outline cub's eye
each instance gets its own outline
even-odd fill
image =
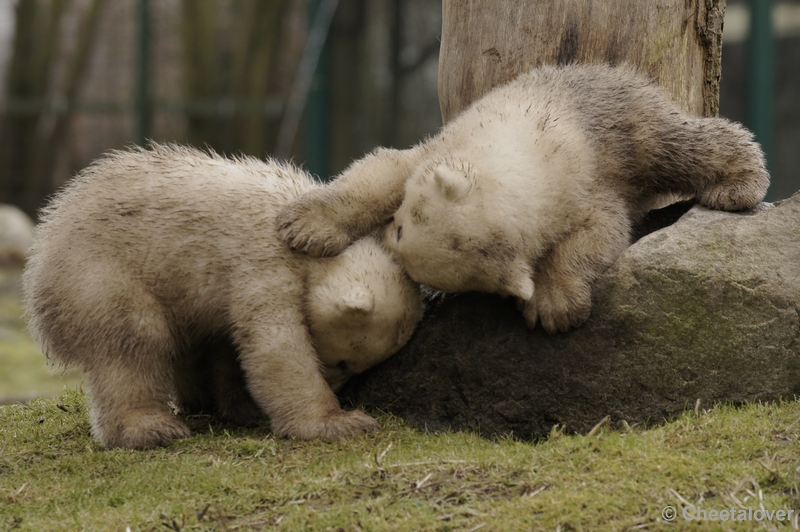
[[[397,227],[397,241],[399,241],[401,239],[402,235],[402,225],[401,225]]]
[[[348,369],[348,367],[346,361],[343,360],[338,363],[336,367],[341,370],[343,371],[347,371]]]

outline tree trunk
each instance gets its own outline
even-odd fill
[[[689,112],[702,116],[717,116],[718,108],[723,14],[726,0],[638,0],[634,2],[602,0],[499,0],[490,2],[443,0],[443,23],[439,70],[439,97],[444,124],[448,122],[472,102],[496,86],[505,83],[528,69],[545,64],[592,63],[630,63],[651,76]]]

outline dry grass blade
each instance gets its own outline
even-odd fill
[[[465,460],[458,460],[438,459],[436,460],[432,460],[409,462],[404,462],[392,464],[387,464],[386,468],[387,467],[396,468],[401,468],[423,466],[427,466],[437,464],[464,464],[469,462]]]
[[[421,480],[416,482],[414,487],[413,490],[418,490],[422,488],[425,484],[433,475],[433,473],[430,473]]]
[[[16,490],[11,493],[7,494],[6,498],[12,502],[16,502],[20,496],[25,490],[29,486],[29,482],[25,482]]]
[[[385,457],[392,448],[393,444],[389,442],[389,444],[380,454],[376,453],[375,457],[375,461],[378,471],[384,472],[385,470],[382,463],[383,458]]]
[[[602,427],[609,423],[610,419],[611,419],[610,415],[607,415],[592,428],[587,435],[589,436],[593,436],[597,434]]]
[[[679,494],[675,489],[671,488],[669,488],[669,492],[675,497],[685,506],[692,506],[692,504]]]
[[[529,491],[527,487],[522,492],[521,498],[526,498],[533,497],[546,490],[549,486],[545,484]]]

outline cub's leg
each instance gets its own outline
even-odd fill
[[[622,206],[609,204],[602,208],[594,209],[584,223],[576,227],[561,240],[539,261],[534,278],[534,298],[524,303],[523,314],[529,326],[534,327],[538,319],[549,333],[562,332],[581,325],[588,319],[591,311],[591,290],[593,281],[604,272],[629,245],[630,223]]]
[[[658,140],[650,154],[653,158],[650,164],[656,188],[661,192],[670,192],[694,196],[703,206],[714,209],[730,211],[745,210],[753,207],[763,199],[769,185],[769,175],[766,170],[763,153],[750,132],[740,125],[721,118],[687,118],[682,115],[663,115],[659,125]]]
[[[90,403],[93,435],[105,446],[143,449],[163,445],[173,439],[189,436],[190,430],[173,416],[166,403],[174,396],[173,365],[176,349],[168,325],[153,304],[148,308],[138,307],[138,313],[126,312],[124,316],[110,316],[116,320],[99,326],[97,330],[106,330],[106,335],[97,335],[95,344],[86,348],[93,355],[84,366],[91,394]],[[120,303],[123,309],[132,310],[134,306]]]
[[[750,209],[763,200],[769,185],[770,178],[765,166],[764,155],[758,144],[754,142],[752,133],[737,124],[721,119],[706,119],[699,122],[697,129],[704,141],[701,149],[709,149],[705,158],[709,173],[713,173],[718,176],[715,181],[698,193],[697,198],[700,203],[708,208],[732,211]]]
[[[316,256],[330,256],[338,254],[354,241],[385,223],[399,207],[403,200],[405,183],[415,169],[424,149],[419,146],[406,150],[378,149],[362,159],[355,162],[331,183],[325,187],[312,190],[288,205],[280,214],[277,219],[280,236],[292,249]]]
[[[234,340],[240,347],[240,358],[251,395],[270,419],[273,433],[279,436],[288,436],[303,439],[335,439],[349,434],[376,430],[380,427],[374,419],[358,410],[346,411],[341,409],[335,396],[325,381],[319,369],[319,362],[297,303],[291,304],[280,306],[270,305],[271,312],[249,307],[249,321],[235,321],[241,324],[234,332]],[[269,319],[258,319],[254,316],[267,316]]]

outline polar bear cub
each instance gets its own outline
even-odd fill
[[[240,390],[231,407],[251,399],[270,418],[273,433],[300,438],[333,438],[377,428],[377,421],[358,410],[343,412],[331,388],[339,388],[347,378],[389,357],[408,341],[421,316],[420,290],[374,237],[362,238],[332,260],[295,256],[278,238],[275,219],[279,209],[317,186],[309,175],[290,166],[247,158],[231,160],[185,148],[153,144],[152,149],[117,152],[104,156],[78,175],[44,210],[23,279],[24,299],[33,337],[52,361],[82,368],[90,388],[92,432],[107,447],[149,448],[189,434],[188,428],[170,413],[168,400],[197,401],[183,392],[192,388],[183,372],[197,356],[229,366],[237,360],[223,348],[226,340],[235,347],[249,394]],[[221,351],[202,348],[223,338]]]
[[[754,207],[765,195],[769,182],[761,149],[746,129],[725,119],[691,117],[667,98],[663,91],[627,66],[573,65],[536,68],[481,98],[435,136],[406,151],[380,149],[354,164],[329,186],[293,201],[278,217],[280,234],[292,248],[314,255],[334,255],[360,235],[389,221],[384,241],[414,280],[448,291],[478,290],[512,295],[522,300],[527,323],[533,327],[538,321],[550,332],[565,331],[586,321],[591,311],[591,284],[629,245],[631,226],[649,210],[676,196],[691,197],[709,209],[740,210]]]

